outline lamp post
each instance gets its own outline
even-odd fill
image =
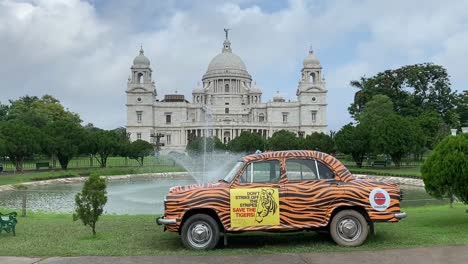
[[[160,151],[162,146],[164,146],[164,143],[161,143],[160,140],[163,137],[165,137],[165,135],[161,133],[155,133],[157,134],[152,133],[151,132],[150,137],[154,138],[154,142],[156,155],[156,157],[159,161]]]

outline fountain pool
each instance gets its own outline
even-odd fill
[[[105,207],[105,214],[162,214],[164,209],[163,200],[170,187],[180,185],[192,184],[197,182],[191,176],[178,176],[172,178],[138,177],[122,180],[109,181],[107,189],[108,193],[108,201]],[[73,183],[69,184],[62,184],[31,186],[27,191],[27,208],[33,211],[71,213],[74,209],[74,198],[77,192],[81,190],[83,183]],[[436,200],[430,197],[422,187],[401,186],[404,192],[404,199],[402,203],[402,207],[413,206],[420,206],[436,204],[447,204],[447,201]],[[17,209],[21,208],[22,195],[22,191],[5,191],[0,193],[0,208],[8,208]]]

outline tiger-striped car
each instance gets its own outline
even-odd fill
[[[235,165],[222,181],[215,183],[207,183],[173,187],[169,191],[164,201],[165,211],[164,216],[157,218],[157,224],[165,224],[165,230],[179,232],[184,245],[192,249],[210,249],[216,246],[221,236],[230,233],[249,231],[278,231],[307,230],[328,231],[335,242],[342,246],[358,246],[365,242],[369,233],[373,232],[374,222],[397,222],[407,215],[399,210],[401,194],[397,185],[355,178],[346,167],[331,155],[315,151],[278,151],[250,155],[246,156]]]

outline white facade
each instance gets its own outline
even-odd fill
[[[192,103],[188,102],[183,95],[176,94],[166,95],[160,100],[157,95],[149,59],[145,57],[142,48],[139,55],[134,60],[127,86],[127,131],[130,135],[131,141],[141,139],[154,143],[154,135],[160,133],[165,135],[160,142],[165,144],[161,150],[176,150],[183,151],[185,147],[193,138],[201,136],[216,136],[224,142],[228,142],[239,135],[243,131],[249,131],[259,133],[267,138],[277,131],[283,129],[289,130],[304,136],[316,132],[327,132],[326,112],[327,104],[326,98],[327,90],[322,75],[322,68],[319,61],[311,50],[303,62],[301,77],[297,89],[297,101],[286,102],[284,98],[278,94],[270,101],[263,104],[262,92],[254,83],[241,58],[232,52],[231,45],[226,31],[226,38],[223,44],[222,52],[213,58],[202,78],[202,84],[192,90]]]

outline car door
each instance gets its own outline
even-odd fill
[[[287,224],[293,227],[300,228],[319,227],[327,225],[329,219],[328,212],[329,206],[338,198],[342,195],[343,189],[340,184],[335,178],[335,173],[323,162],[308,158],[288,158],[285,162],[287,180],[284,187],[288,189],[286,202],[288,207],[289,214],[285,220]]]
[[[279,183],[284,175],[280,160],[276,159],[270,160],[254,161],[248,163],[244,166],[243,171],[234,181],[230,189],[230,224],[229,231],[253,230],[270,230],[281,229],[281,215],[285,208],[286,191],[283,183]]]

